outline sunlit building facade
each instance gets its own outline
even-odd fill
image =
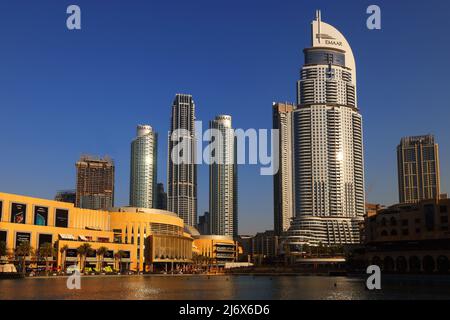
[[[301,70],[301,77],[298,83],[298,105],[293,114],[294,169],[295,185],[294,189],[296,218],[289,231],[289,239],[294,244],[327,245],[360,243],[359,227],[365,212],[362,118],[357,104],[355,60],[350,46],[345,38],[337,29],[321,20],[319,10],[312,24],[312,47],[304,49],[305,63]]]
[[[238,231],[237,185],[237,170],[234,131],[232,127],[232,118],[228,115],[220,115],[210,122],[210,129],[214,129],[220,132],[220,138],[215,141],[216,145],[209,169],[210,188],[209,195],[209,202],[210,234],[237,237]]]
[[[152,127],[148,125],[139,125],[137,128],[137,136],[131,144],[131,159],[130,182],[130,206],[142,208],[156,208],[157,191],[156,187],[157,179],[157,133],[153,131]]]

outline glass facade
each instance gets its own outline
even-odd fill
[[[156,194],[157,172],[157,135],[149,125],[140,125],[137,129],[137,138],[132,142],[131,149],[131,161],[130,184],[130,206],[142,208],[156,208]]]
[[[345,54],[332,50],[305,50],[305,65],[313,65],[311,64],[320,65],[327,65],[325,64],[340,66],[345,67]]]

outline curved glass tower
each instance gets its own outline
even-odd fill
[[[131,161],[130,184],[130,206],[141,208],[156,208],[156,194],[157,172],[157,135],[149,125],[139,125],[137,128],[137,136],[131,145]]]
[[[290,239],[294,243],[315,245],[322,243],[327,245],[356,243],[360,242],[359,229],[365,209],[362,128],[362,118],[357,105],[355,60],[350,45],[342,34],[334,27],[321,21],[320,10],[312,24],[312,46],[304,50],[305,61],[297,87],[298,106],[293,114],[294,144],[295,207],[296,217],[289,231]]]
[[[220,131],[222,138],[218,143],[215,156],[217,161],[211,163],[209,168],[210,186],[209,199],[210,229],[210,233],[214,235],[221,235],[237,237],[238,233],[237,198],[237,173],[234,131],[232,127],[232,117],[228,115],[220,115],[210,122],[210,128]]]

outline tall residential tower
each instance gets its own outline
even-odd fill
[[[215,140],[216,146],[210,166],[209,170],[210,184],[209,200],[210,230],[211,234],[237,237],[238,233],[237,190],[237,172],[235,143],[234,132],[232,128],[232,118],[228,115],[220,115],[210,122],[210,129],[216,129],[221,138]]]
[[[294,216],[293,178],[293,170],[292,166],[293,162],[292,141],[292,114],[295,109],[295,105],[287,103],[273,103],[273,129],[279,129],[279,151],[278,156],[279,170],[274,176],[274,226],[276,235],[280,236],[281,234],[289,229],[291,221]]]
[[[398,170],[399,199],[401,203],[413,203],[428,199],[437,199],[440,195],[440,182],[438,145],[435,141],[434,136],[430,135],[424,136],[408,137],[402,138],[397,148]]]
[[[337,29],[321,20],[320,10],[312,24],[312,46],[304,50],[305,61],[298,84],[298,105],[293,115],[294,137],[294,148],[295,204],[296,218],[290,230],[291,239],[295,239],[300,243],[308,243],[314,245],[321,243],[325,245],[360,243],[359,226],[365,213],[362,119],[357,103],[356,90],[356,75],[355,60],[350,46],[345,38]]]
[[[137,128],[137,136],[131,144],[131,159],[130,182],[130,206],[141,208],[156,208],[156,192],[157,170],[157,135],[149,125],[139,125]]]
[[[197,223],[197,168],[195,159],[196,153],[195,120],[195,106],[194,101],[191,95],[183,94],[177,94],[173,103],[169,137],[167,190],[168,194],[167,206],[169,211],[175,212],[188,226],[195,226]]]

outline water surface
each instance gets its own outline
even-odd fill
[[[247,299],[254,300],[320,300],[324,299],[353,300],[382,299],[450,299],[450,281],[437,278],[430,279],[418,277],[394,277],[383,280],[382,291],[368,291],[365,287],[365,279],[338,277],[302,276],[253,276],[249,275],[241,276],[172,276],[113,276],[101,277],[89,276],[81,278],[81,290],[68,290],[66,284],[67,278],[36,278],[0,281],[0,300],[23,299],[32,300],[36,299],[43,300],[81,299],[94,300],[129,299],[138,300],[159,299],[192,300],[224,299],[237,300]]]

